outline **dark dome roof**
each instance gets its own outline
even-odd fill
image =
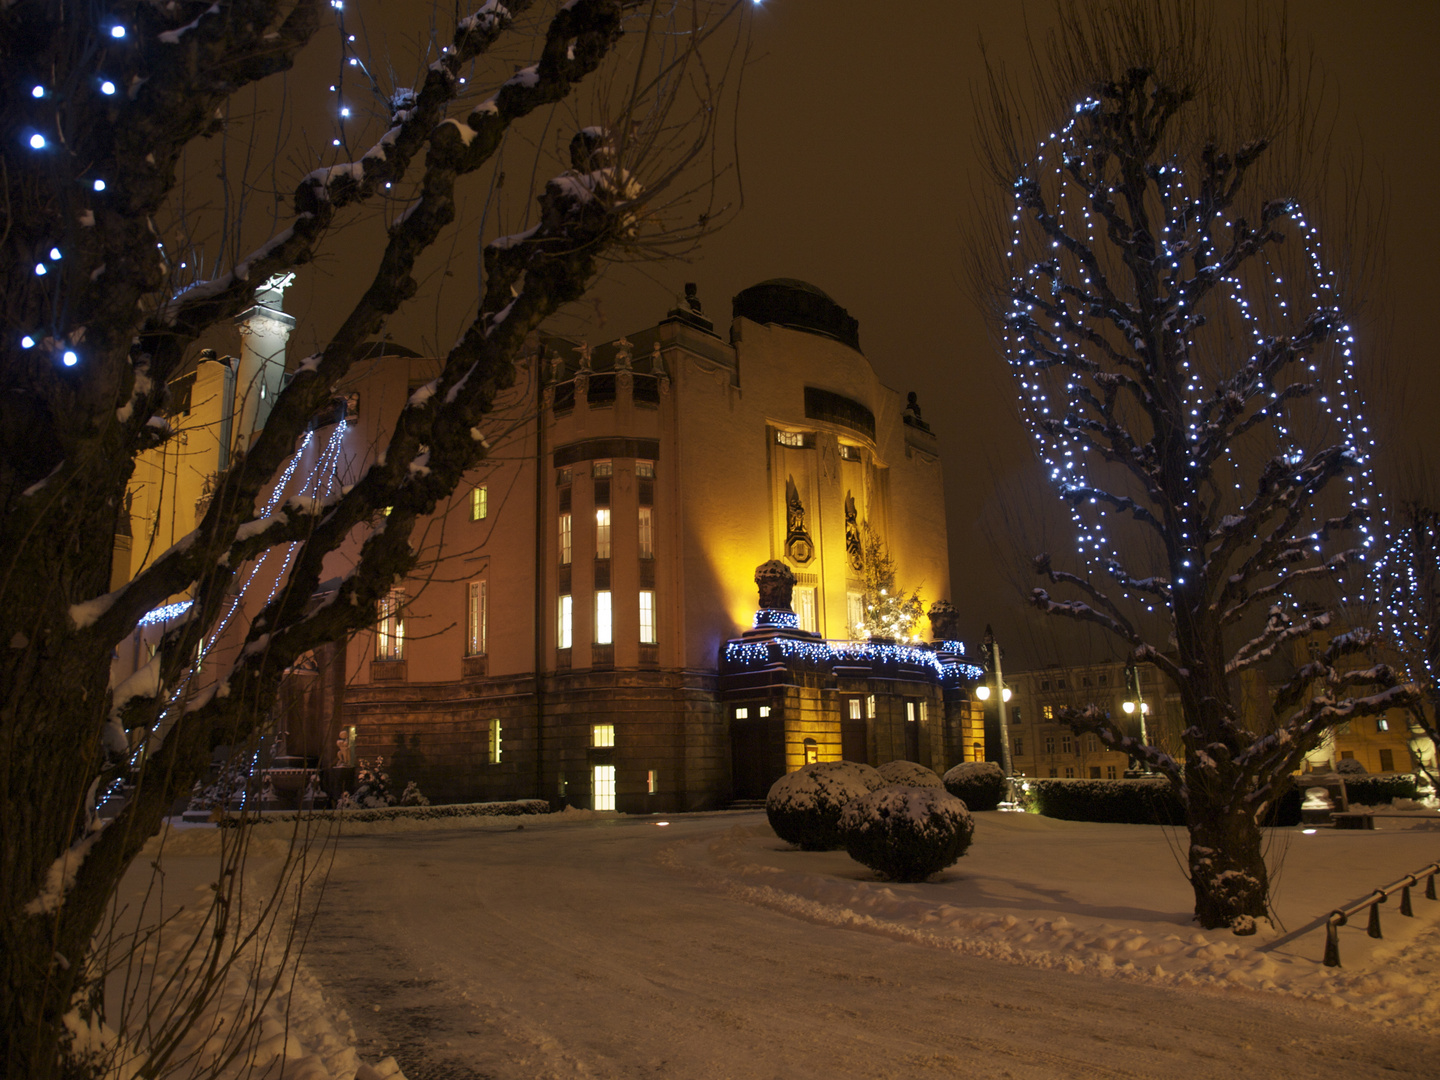
[[[733,317],[744,317],[761,324],[775,324],[832,338],[860,351],[858,336],[858,321],[821,289],[805,281],[787,278],[775,278],[761,282],[742,291],[732,299]]]

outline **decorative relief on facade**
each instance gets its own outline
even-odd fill
[[[628,372],[632,370],[632,343],[622,336],[616,343],[616,352],[614,367],[617,372]]]
[[[857,507],[852,493],[847,489],[844,507],[846,544],[847,556],[851,569],[858,572],[862,569],[863,559],[861,538]]]
[[[578,347],[579,363],[579,370],[587,372],[593,370],[593,357],[591,348],[587,341],[582,341]]]
[[[797,564],[804,565],[810,562],[814,554],[813,542],[805,526],[805,510],[792,474],[787,477],[786,503],[787,531],[785,550],[787,557]]]
[[[588,386],[589,380],[588,369],[583,368],[576,375],[574,381],[575,398],[577,402],[582,402],[586,400],[588,393]]]

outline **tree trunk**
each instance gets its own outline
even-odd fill
[[[1231,928],[1239,932],[1254,932],[1249,920],[1267,917],[1268,873],[1264,858],[1260,828],[1237,792],[1198,792],[1193,785],[1189,793],[1188,825],[1190,836],[1189,871],[1194,891],[1196,921],[1206,929]]]

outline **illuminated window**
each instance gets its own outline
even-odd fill
[[[805,764],[813,764],[818,762],[818,742],[813,738],[807,737],[803,743]]]
[[[867,696],[866,701],[866,717],[873,719],[876,715],[876,696],[872,694]]]
[[[559,548],[561,565],[569,565],[572,561],[572,513],[566,512],[559,515]]]
[[[595,558],[600,559],[607,559],[611,557],[611,512],[609,507],[597,507],[595,511],[596,532],[595,547]]]
[[[615,729],[613,724],[598,724],[592,726],[592,746],[598,748],[613,748],[615,744]]]
[[[651,590],[640,590],[639,595],[639,639],[642,644],[655,644],[657,640],[655,609],[655,592]]]
[[[379,619],[377,629],[377,647],[376,658],[382,660],[400,660],[404,658],[404,622],[403,609],[406,599],[404,591],[393,587],[379,603]]]
[[[610,590],[598,590],[595,595],[595,627],[594,640],[596,644],[607,645],[613,643],[612,594]]]
[[[643,460],[636,460],[635,465],[635,474],[637,478],[649,479],[653,479],[655,475],[655,466],[653,461]]]
[[[595,765],[593,769],[593,809],[598,811],[615,810],[616,787],[615,776],[615,765]]]
[[[858,720],[862,719],[862,704],[860,698],[852,698],[848,700],[849,719],[854,720]]]
[[[736,707],[734,711],[734,719],[748,719],[749,713],[748,707]]]
[[[653,507],[643,506],[638,509],[638,550],[640,559],[652,559],[654,556]]]
[[[613,475],[613,464],[610,460],[594,461],[592,472],[593,477],[598,478],[609,477]]]
[[[1054,720],[1054,711],[1053,706],[1049,705],[1042,706],[1042,714],[1044,719],[1049,720]]]
[[[477,521],[486,519],[488,515],[488,485],[478,485],[471,489],[470,498],[470,520]]]
[[[861,459],[860,449],[858,447],[842,443],[839,447],[839,453],[842,460],[853,461],[859,462]]]
[[[557,647],[561,649],[568,649],[572,647],[573,613],[573,600],[571,595],[565,594],[558,597],[557,628]]]
[[[928,704],[924,699],[918,702],[918,721],[923,724],[927,722],[928,716]]]
[[[1377,732],[1385,732],[1389,730],[1389,725],[1388,718],[1384,717],[1378,717],[1376,723]]]
[[[763,718],[770,716],[771,710],[769,706],[761,706],[759,709],[759,716]]]
[[[475,581],[468,584],[467,611],[467,630],[466,645],[467,655],[476,656],[486,653],[486,641],[488,614],[488,583],[484,581]]]
[[[978,741],[973,744],[972,751],[972,761],[984,761],[984,744]]]
[[[655,794],[658,790],[658,779],[657,770],[652,769],[647,771],[647,794]]]
[[[798,432],[776,431],[776,443],[782,446],[799,448],[805,446],[805,438],[803,434]]]
[[[818,632],[816,605],[816,589],[812,587],[796,587],[793,594],[796,602],[798,624],[800,629],[811,632]]]
[[[1014,751],[1015,755],[1019,756],[1023,755],[1023,738],[1018,736],[1014,740]]]
[[[488,741],[489,763],[498,764],[501,760],[502,728],[500,719],[492,719],[489,723]]]
[[[1072,740],[1070,734],[1062,735],[1062,741],[1061,745],[1062,753],[1068,754],[1072,752]]]
[[[912,723],[917,720],[916,702],[912,701],[906,701],[906,721]]]
[[[847,628],[850,638],[858,638],[862,636],[862,627],[864,623],[864,601],[862,592],[847,592]]]

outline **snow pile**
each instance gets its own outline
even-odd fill
[[[1006,794],[1005,780],[1000,764],[993,762],[963,762],[951,768],[943,777],[943,785],[948,792],[965,803],[968,809],[979,812],[995,810]]]
[[[877,770],[888,785],[897,785],[913,787],[942,787],[941,778],[931,769],[914,762],[898,760],[880,765]]]
[[[851,858],[897,882],[920,882],[958,861],[968,848],[974,833],[974,823],[963,802],[936,786],[890,786],[852,800],[841,815],[839,826]]]
[[[778,779],[767,794],[766,811],[771,826],[779,837],[807,851],[822,851],[843,847],[844,840],[839,828],[840,814],[851,800],[884,786],[885,782],[875,768],[850,762],[825,762],[807,765]]]
[[[1434,836],[1423,819],[1413,831],[1407,821],[1373,832],[1275,830],[1270,837],[1271,876],[1280,883],[1274,906],[1283,925],[1260,924],[1257,935],[1239,939],[1227,931],[1199,931],[1191,920],[1193,892],[1174,860],[1175,833],[1160,827],[1058,821],[1031,814],[1002,814],[976,820],[983,839],[962,863],[921,884],[878,883],[842,853],[803,854],[778,846],[764,825],[739,826],[713,844],[671,848],[675,864],[740,900],[826,925],[864,930],[923,945],[1006,962],[1169,986],[1276,993],[1354,1010],[1375,1019],[1427,1030],[1440,1021],[1440,996],[1433,992],[1435,974],[1440,971],[1440,903],[1423,899],[1423,883],[1412,890],[1413,919],[1398,914],[1398,897],[1382,907],[1383,940],[1369,939],[1363,913],[1340,931],[1341,968],[1324,967],[1325,916],[1436,859]]]

